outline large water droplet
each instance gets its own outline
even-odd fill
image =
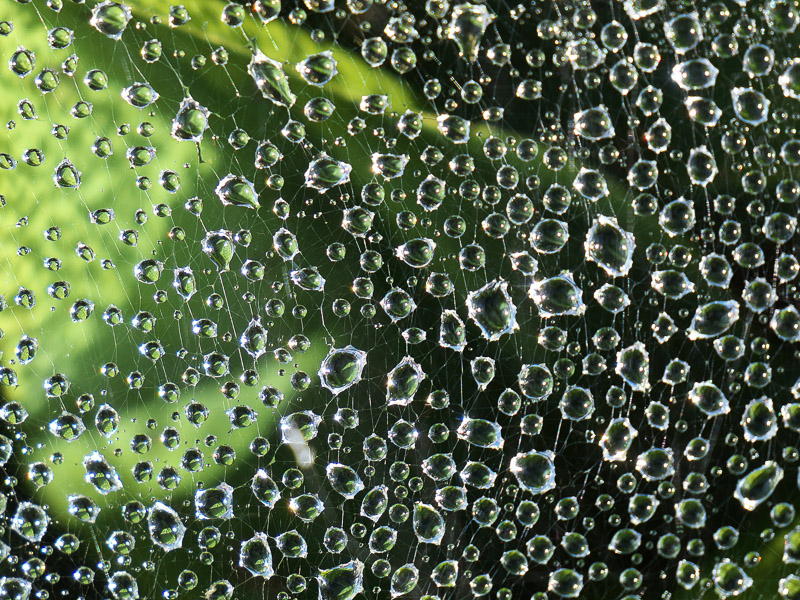
[[[466,302],[469,316],[478,326],[481,330],[483,337],[491,341],[497,341],[505,334],[512,334],[518,327],[516,316],[516,308],[508,291],[508,282],[501,280],[494,280],[481,288],[469,293]]]
[[[131,9],[126,5],[109,0],[105,0],[92,8],[92,15],[90,19],[90,25],[108,37],[114,40],[119,40],[132,17]]]
[[[184,536],[186,528],[176,511],[162,502],[158,501],[149,509],[147,519],[149,536],[152,542],[167,552],[178,549],[182,546]]]
[[[613,277],[627,275],[632,266],[635,247],[634,235],[621,229],[614,218],[602,216],[597,217],[587,234],[584,247],[588,259],[596,262],[609,275]]]
[[[171,135],[178,140],[186,140],[196,142],[200,142],[204,133],[208,127],[208,119],[211,112],[192,98],[185,98],[181,103],[177,113],[172,122],[171,131]]]
[[[690,340],[713,338],[726,332],[739,318],[739,303],[734,300],[710,302],[700,306],[696,310],[687,335]]]
[[[347,499],[351,499],[364,489],[364,485],[360,477],[355,470],[348,466],[340,463],[331,463],[326,466],[326,476],[332,488]]]
[[[228,174],[220,180],[215,190],[216,195],[224,206],[235,206],[256,209],[260,207],[258,195],[252,182],[240,175]]]
[[[387,393],[386,397],[388,405],[397,405],[406,406],[410,404],[420,384],[427,377],[419,364],[412,357],[407,356],[395,367],[389,372],[387,382]]]
[[[10,522],[11,529],[30,542],[39,542],[44,536],[50,523],[50,519],[45,509],[40,506],[26,501],[24,501],[19,504],[15,513]]]
[[[755,469],[740,479],[736,486],[734,496],[742,505],[745,510],[751,511],[771,496],[784,475],[784,470],[774,461],[768,460],[760,467]]]
[[[352,169],[350,164],[337,160],[325,154],[323,154],[310,162],[308,168],[305,173],[305,186],[324,191],[339,185],[345,184],[349,182]]]
[[[340,349],[332,349],[323,361],[318,372],[322,386],[337,395],[361,381],[361,375],[366,364],[366,352],[357,349],[350,345]]]
[[[319,583],[319,600],[351,600],[363,591],[363,562],[355,559],[349,562],[327,569],[320,569],[316,576]]]
[[[256,48],[248,67],[248,72],[263,96],[277,105],[289,108],[295,104],[296,97],[292,92],[289,84],[289,80],[280,63],[266,56],[260,49]]]
[[[468,62],[473,63],[477,61],[481,42],[484,34],[489,25],[494,21],[495,16],[489,12],[488,8],[482,4],[465,3],[454,6],[447,31],[447,37],[458,45],[459,55]]]
[[[575,283],[572,275],[568,273],[534,282],[531,286],[528,293],[536,305],[542,318],[548,318],[561,315],[580,316],[585,312],[586,308],[582,298],[582,290]]]
[[[536,451],[531,451],[526,453],[519,453],[512,458],[510,464],[510,472],[515,475],[520,486],[534,494],[542,494],[556,487],[556,473],[554,464],[555,456],[551,451],[540,452]]]
[[[272,555],[268,540],[267,535],[261,532],[257,532],[250,538],[242,542],[239,551],[239,566],[250,572],[253,576],[268,579],[272,577],[274,573],[272,561]]]

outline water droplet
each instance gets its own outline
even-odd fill
[[[497,423],[483,419],[475,419],[468,417],[464,417],[461,422],[456,432],[459,439],[464,440],[470,444],[481,448],[494,449],[498,450],[503,448],[504,443],[501,426]]]
[[[354,469],[348,466],[340,463],[331,463],[326,466],[326,476],[332,488],[347,499],[351,499],[364,489],[364,485],[361,479]]]
[[[140,109],[146,108],[156,102],[160,96],[147,82],[136,82],[135,83],[123,89],[121,94],[123,99],[131,105]]]
[[[69,159],[65,158],[59,163],[54,172],[53,179],[56,186],[60,188],[71,188],[76,189],[80,187],[81,183],[81,173],[72,163]]]
[[[445,533],[445,523],[443,518],[437,509],[430,505],[418,502],[414,504],[413,517],[413,528],[418,540],[422,542],[436,545],[440,544]]]
[[[103,455],[96,451],[83,458],[83,464],[85,471],[85,480],[94,486],[97,491],[104,495],[117,491],[122,489],[122,483],[115,468],[109,464]]]
[[[738,481],[735,491],[734,496],[742,505],[745,510],[751,511],[771,496],[784,475],[784,471],[777,463],[768,460],[760,467],[753,470]]]
[[[202,242],[202,250],[211,260],[220,272],[228,271],[234,252],[234,247],[233,238],[231,232],[226,230],[208,231]]]
[[[609,218],[601,215],[595,219],[587,234],[584,246],[586,251],[587,259],[595,261],[608,275],[614,277],[627,275],[633,265],[633,255],[635,248],[635,242],[634,235],[621,229],[614,218]]]
[[[696,310],[687,335],[690,340],[704,339],[716,337],[726,332],[739,318],[739,303],[733,300],[712,302],[699,306]]]
[[[415,589],[419,581],[419,570],[411,563],[407,563],[396,570],[391,577],[390,586],[390,594],[392,599],[409,593]]]
[[[469,292],[466,302],[469,316],[478,326],[481,330],[483,337],[490,341],[497,341],[505,334],[512,334],[519,327],[516,320],[516,308],[508,291],[508,283],[502,280],[494,280],[477,290]]]
[[[239,566],[246,569],[255,577],[261,577],[265,579],[270,579],[274,574],[272,559],[272,555],[266,534],[261,532],[257,532],[250,538],[242,542],[239,551]]]
[[[331,51],[326,51],[321,53],[309,56],[296,65],[296,70],[307,83],[317,86],[323,86],[332,80],[338,74],[337,63]]]
[[[319,583],[319,594],[320,600],[352,600],[359,594],[363,592],[363,563],[357,559],[335,566],[329,569],[320,569],[316,576]]]
[[[105,0],[93,7],[90,23],[95,29],[113,40],[117,40],[121,39],[123,33],[132,17],[131,9],[126,5],[109,0]]]
[[[260,49],[256,48],[248,67],[248,72],[262,96],[277,105],[289,108],[293,106],[297,97],[293,94],[289,85],[289,80],[280,63],[266,56]]]
[[[452,12],[447,30],[447,37],[458,45],[459,55],[468,62],[473,63],[477,61],[481,42],[487,28],[494,21],[495,16],[489,12],[488,8],[482,4],[463,3],[454,7]]]
[[[182,100],[177,113],[172,122],[171,131],[171,135],[177,140],[184,140],[191,141],[196,143],[201,141],[204,133],[208,127],[208,119],[210,115],[210,111],[193,99],[189,97]]]
[[[361,375],[366,364],[366,352],[357,349],[350,345],[340,349],[332,349],[323,361],[318,372],[322,386],[337,395],[361,381]]]
[[[162,502],[158,501],[149,509],[147,519],[149,536],[152,542],[167,552],[180,548],[182,545],[184,535],[186,528],[176,511]]]
[[[406,406],[411,403],[420,384],[426,377],[426,375],[419,364],[410,356],[406,356],[402,361],[389,372],[387,380],[387,388],[386,399],[388,405],[397,405]]]
[[[573,277],[569,272],[564,274],[534,282],[531,286],[528,293],[538,308],[540,317],[547,319],[551,317],[563,315],[580,316],[585,312],[586,308],[582,298],[582,289],[575,284]]]
[[[260,207],[258,196],[253,184],[242,176],[229,174],[220,180],[215,190],[216,195],[224,206],[235,206],[256,209]]]
[[[556,487],[555,477],[556,473],[554,464],[555,456],[551,451],[540,452],[536,451],[531,451],[526,453],[518,453],[511,459],[510,470],[515,476],[520,486],[534,494],[543,494]]]
[[[323,191],[349,182],[352,169],[350,164],[337,160],[325,154],[324,153],[309,163],[308,168],[305,173],[305,186]]]
[[[39,542],[44,536],[50,523],[50,519],[45,509],[40,506],[26,501],[24,501],[19,504],[15,513],[10,522],[11,529],[30,542]]]

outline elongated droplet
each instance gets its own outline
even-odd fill
[[[264,98],[268,99],[277,105],[289,108],[295,104],[296,97],[292,92],[289,84],[289,80],[280,63],[266,56],[261,50],[256,48],[248,67],[248,72]]]
[[[764,465],[752,471],[740,479],[735,489],[734,496],[742,505],[745,510],[752,511],[759,505],[772,495],[778,484],[782,480],[784,475],[784,471],[778,464],[773,461],[766,461]]]

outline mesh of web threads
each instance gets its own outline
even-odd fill
[[[294,3],[156,5],[37,3],[15,6],[0,43],[9,62],[6,168],[6,258],[3,390],[5,509],[14,572],[1,582],[6,595],[23,598],[43,590],[115,597],[273,595],[371,596],[475,596],[697,593],[708,580],[720,595],[737,595],[758,579],[789,594],[796,587],[791,472],[797,423],[791,345],[797,339],[794,169],[800,161],[792,116],[800,90],[792,40],[797,8],[768,2],[763,11],[711,2],[694,13],[667,2],[626,2],[622,7],[427,3],[404,8],[353,0],[341,8],[310,1]]]

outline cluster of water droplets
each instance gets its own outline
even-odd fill
[[[0,25],[0,50],[5,61],[0,166],[3,265],[0,313],[0,598],[304,598],[348,600],[355,598],[676,598],[749,594],[800,598],[800,520],[797,516],[800,415],[797,209],[800,159],[800,7],[788,0],[686,3],[669,0],[627,0],[618,4],[346,0],[151,3],[77,0],[9,0]]]

